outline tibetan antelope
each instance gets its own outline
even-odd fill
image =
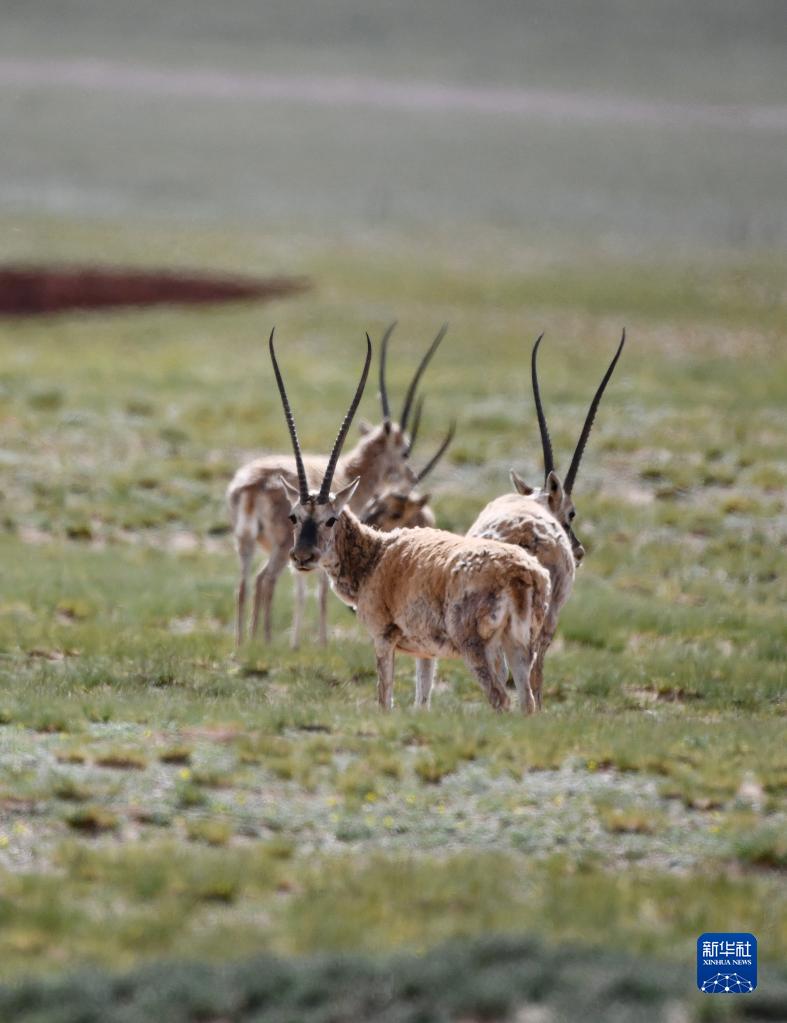
[[[293,527],[289,519],[290,503],[281,482],[282,476],[291,482],[296,479],[292,457],[285,454],[273,454],[256,459],[242,466],[230,482],[226,495],[234,540],[240,563],[240,576],[236,600],[236,647],[243,642],[248,583],[255,552],[259,547],[268,554],[267,563],[257,572],[253,595],[251,634],[255,635],[261,613],[265,640],[269,643],[272,637],[272,602],[276,583],[287,562],[293,539]],[[386,381],[387,347],[395,322],[386,329],[382,340],[379,373],[379,388],[383,420],[378,426],[364,426],[359,442],[336,465],[337,480],[345,482],[360,476],[361,481],[353,497],[352,508],[359,511],[390,479],[413,478],[407,462],[412,446],[407,427],[420,379],[444,337],[448,326],[443,326],[422,358],[408,387],[399,421],[392,420]],[[298,646],[305,595],[304,579],[295,574],[295,604],[292,627],[292,646]],[[308,481],[317,484],[325,474],[326,458],[306,454],[303,459]],[[326,644],[327,581],[321,576],[319,588],[319,643]],[[416,418],[421,414],[416,401]]]
[[[428,503],[430,498],[429,494],[418,494],[416,488],[428,476],[438,463],[451,443],[455,434],[456,423],[452,421],[448,432],[441,445],[431,459],[414,477],[411,482],[406,480],[404,485],[392,486],[368,502],[359,516],[362,522],[384,532],[399,528],[414,528],[433,527],[435,523],[435,516]],[[415,425],[412,433],[415,437]]]
[[[359,384],[336,439],[318,490],[312,490],[271,336],[269,348],[296,461],[297,487],[284,475],[281,480],[293,503],[290,514],[296,537],[289,557],[300,573],[323,568],[340,600],[356,609],[359,618],[371,635],[376,653],[379,705],[386,710],[393,706],[394,659],[397,650],[416,656],[416,705],[428,707],[434,674],[434,657],[463,658],[496,710],[508,706],[504,669],[506,659],[517,686],[521,709],[529,713],[537,709],[530,685],[530,673],[550,596],[550,575],[531,555],[511,544],[465,537],[429,528],[380,532],[361,523],[349,507],[361,481],[355,477],[333,494],[331,487],[341,450],[364,389],[371,360],[371,343],[367,335],[367,353]]]
[[[539,642],[532,677],[532,686],[537,706],[541,708],[544,658],[556,631],[559,614],[573,588],[576,567],[584,557],[584,548],[574,532],[575,509],[572,499],[573,486],[599,404],[622,351],[625,341],[625,329],[617,350],[593,398],[566,476],[562,483],[555,470],[551,442],[541,402],[537,373],[537,353],[543,334],[536,340],[531,357],[531,379],[543,451],[545,480],[541,488],[533,489],[512,469],[511,477],[516,493],[503,495],[486,506],[469,529],[467,536],[488,538],[515,544],[534,555],[550,574],[552,596]]]

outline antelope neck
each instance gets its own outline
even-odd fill
[[[338,518],[334,527],[334,541],[332,554],[325,559],[322,566],[331,578],[336,592],[344,601],[355,604],[360,590],[365,581],[373,572],[389,539],[389,535],[380,533],[362,524],[353,513],[346,508]]]
[[[356,477],[360,477],[360,482],[350,505],[355,509],[360,509],[373,497],[381,481],[381,472],[378,457],[361,441],[341,462],[340,469],[343,482],[349,482]]]

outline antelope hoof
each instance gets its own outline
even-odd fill
[[[494,710],[498,712],[508,711],[509,707],[509,701],[507,693],[503,690],[493,690],[489,696],[490,702]]]

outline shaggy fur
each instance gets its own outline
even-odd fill
[[[550,508],[548,499],[544,494],[527,496],[517,493],[504,495],[494,500],[483,509],[468,531],[468,536],[492,539],[516,545],[536,558],[541,566],[548,571],[551,583],[551,599],[539,640],[532,676],[532,686],[537,708],[541,708],[542,702],[544,658],[556,631],[559,615],[573,588],[576,562],[572,544],[565,529]]]
[[[393,705],[393,670],[396,650],[418,657],[416,704],[428,707],[434,670],[428,662],[437,657],[462,658],[475,676],[493,707],[501,711],[509,705],[502,668],[504,654],[514,675],[522,710],[529,713],[537,708],[530,684],[530,672],[549,604],[551,587],[549,574],[532,556],[512,545],[461,536],[429,528],[382,533],[362,524],[345,506],[352,494],[342,491],[325,504],[318,504],[314,496],[292,508],[298,522],[292,558],[297,566],[310,570],[319,565],[328,575],[338,597],[355,608],[373,638],[377,660],[379,705],[387,710]]]
[[[257,573],[254,590],[251,627],[252,636],[256,632],[261,611],[265,638],[269,642],[272,634],[272,600],[277,581],[287,562],[289,552],[293,545],[294,531],[289,519],[291,503],[280,481],[281,476],[297,488],[294,457],[290,455],[270,455],[247,463],[237,471],[227,490],[228,508],[241,570],[237,594],[236,619],[236,642],[239,647],[243,640],[248,581],[255,552],[258,547],[269,554],[268,561]],[[353,510],[359,510],[390,480],[407,476],[406,458],[410,440],[397,424],[388,422],[370,429],[338,463],[335,478],[339,487],[360,475],[361,479],[352,503]],[[304,464],[310,487],[318,488],[327,464],[326,457],[305,455]],[[296,576],[296,600],[292,634],[293,647],[298,645],[305,590],[303,580]],[[321,578],[319,593],[319,636],[321,644],[326,642],[326,616],[327,582]]]
[[[429,495],[419,495],[413,492],[405,493],[398,490],[387,490],[382,494],[371,499],[365,506],[360,514],[361,521],[365,524],[384,532],[399,528],[414,528],[435,527],[435,516],[428,504]]]

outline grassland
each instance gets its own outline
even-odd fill
[[[77,0],[58,9],[33,1],[4,10],[0,50],[0,261],[106,263],[309,276],[309,294],[269,305],[119,312],[0,322],[0,1019],[23,1023],[134,1023],[148,1019],[404,1023],[502,1019],[526,1023],[781,1019],[785,1010],[785,754],[787,438],[784,14],[779,0],[548,4],[299,2]],[[509,467],[537,481],[540,458],[526,371],[531,339],[544,329],[542,384],[559,462],[565,467],[590,396],[625,323],[630,339],[592,436],[576,494],[586,558],[547,665],[545,714],[493,716],[462,665],[443,663],[430,716],[410,710],[412,663],[399,658],[393,715],[377,713],[372,652],[353,615],[333,601],[329,649],[288,649],[289,578],[276,593],[277,642],[232,655],[235,562],[223,501],[224,486],[242,459],[287,443],[263,342],[274,322],[304,445],[318,450],[334,432],[359,365],[364,329],[374,337],[397,316],[390,381],[399,396],[421,351],[444,320],[452,328],[429,376],[422,455],[458,415],[458,438],[431,486],[440,525],[464,531],[485,501],[508,487]],[[704,929],[752,930],[760,939],[760,990],[731,1004],[693,994],[694,941]],[[489,99],[499,87],[536,100],[531,112],[415,101],[421,87]],[[330,87],[349,80],[356,93],[330,104],[287,94],[288,82]],[[416,92],[375,108],[357,98],[369,84]],[[269,75],[285,88],[277,99],[258,87]],[[378,416],[371,387],[362,413]]]
[[[316,286],[307,296],[270,305],[85,315],[0,324],[0,450],[3,532],[0,545],[0,974],[4,980],[92,965],[126,969],[152,958],[222,959],[256,953],[397,952],[495,932],[524,932],[546,943],[653,957],[675,970],[688,997],[695,939],[705,929],[753,930],[771,972],[785,953],[785,558],[787,457],[784,259],[776,255],[678,262],[541,252],[501,236],[359,233],[338,243],[292,233],[153,228],[6,218],[2,232],[4,258],[78,260],[102,252],[108,260],[307,274]],[[274,321],[305,446],[318,449],[333,432],[357,370],[364,328],[376,335],[394,314],[401,321],[390,376],[400,395],[418,354],[444,319],[453,325],[428,381],[424,455],[454,413],[461,420],[457,440],[432,489],[439,522],[462,531],[485,501],[506,488],[509,466],[537,480],[539,453],[525,365],[531,338],[545,328],[542,383],[558,459],[565,464],[593,388],[625,323],[631,338],[592,437],[577,489],[578,531],[589,551],[548,663],[545,713],[536,719],[492,715],[462,665],[443,663],[430,716],[409,710],[411,663],[398,661],[395,712],[383,718],[375,707],[372,650],[350,612],[333,602],[330,648],[289,650],[285,632],[291,600],[286,576],[275,598],[280,638],[233,658],[231,628],[236,565],[223,508],[223,486],[245,455],[287,445],[262,341]],[[363,412],[378,415],[371,389]]]

